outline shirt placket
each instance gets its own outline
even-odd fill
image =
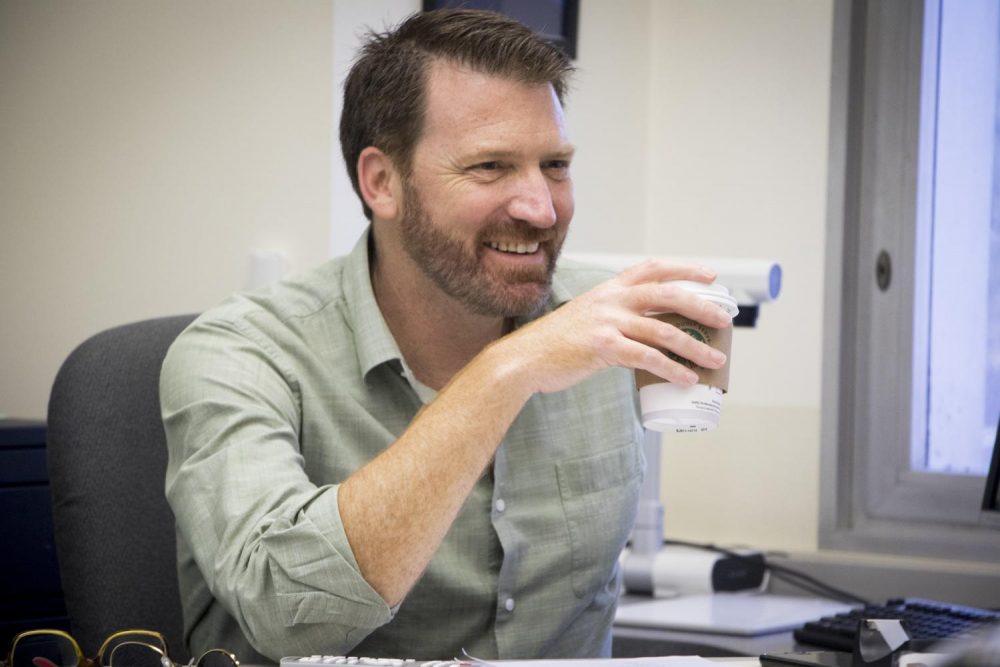
[[[508,493],[510,489],[507,460],[506,448],[502,443],[496,452],[494,460],[494,482],[491,511],[491,521],[502,548],[502,559],[497,582],[497,596],[495,602],[495,612],[496,616],[495,635],[499,658],[515,655],[514,647],[517,645],[516,626],[513,622],[516,612],[517,598],[516,584],[518,559],[510,553],[514,540],[508,515],[512,499]]]

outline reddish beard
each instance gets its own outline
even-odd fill
[[[426,212],[415,189],[410,183],[404,183],[405,213],[401,223],[401,232],[407,253],[438,288],[477,314],[507,318],[530,315],[538,311],[545,305],[551,290],[551,281],[565,234],[554,227],[542,229],[518,220],[492,221],[479,230],[471,248],[460,240],[453,238],[435,225]],[[530,266],[509,266],[500,268],[483,261],[488,250],[487,241],[498,238],[525,244],[539,243],[539,251],[545,254],[545,263]]]

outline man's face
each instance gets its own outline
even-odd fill
[[[404,210],[400,233],[409,256],[439,289],[478,314],[506,317],[530,314],[544,305],[549,293],[551,278],[574,208],[569,168],[572,148],[568,142],[561,107],[550,85],[528,85],[485,75],[439,61],[430,64],[424,129],[413,155],[410,178],[404,181]]]

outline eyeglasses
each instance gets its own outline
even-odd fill
[[[180,667],[169,658],[164,650],[155,645],[140,641],[125,641],[117,644],[111,652],[108,662],[108,667]],[[240,667],[236,656],[222,649],[209,649],[196,660],[192,659],[185,667]]]
[[[166,641],[162,634],[154,631],[133,629],[114,633],[103,642],[95,658],[91,659],[85,658],[77,642],[68,634],[60,630],[45,629],[22,632],[14,638],[4,665],[8,667],[178,667],[168,656]],[[189,663],[184,667],[240,667],[236,656],[222,649],[211,649]]]

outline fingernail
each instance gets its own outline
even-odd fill
[[[699,378],[697,374],[691,371],[687,371],[684,375],[684,382],[687,384],[692,385],[697,383]]]
[[[726,355],[719,351],[713,349],[711,356],[712,361],[720,366],[724,364],[726,360]]]

